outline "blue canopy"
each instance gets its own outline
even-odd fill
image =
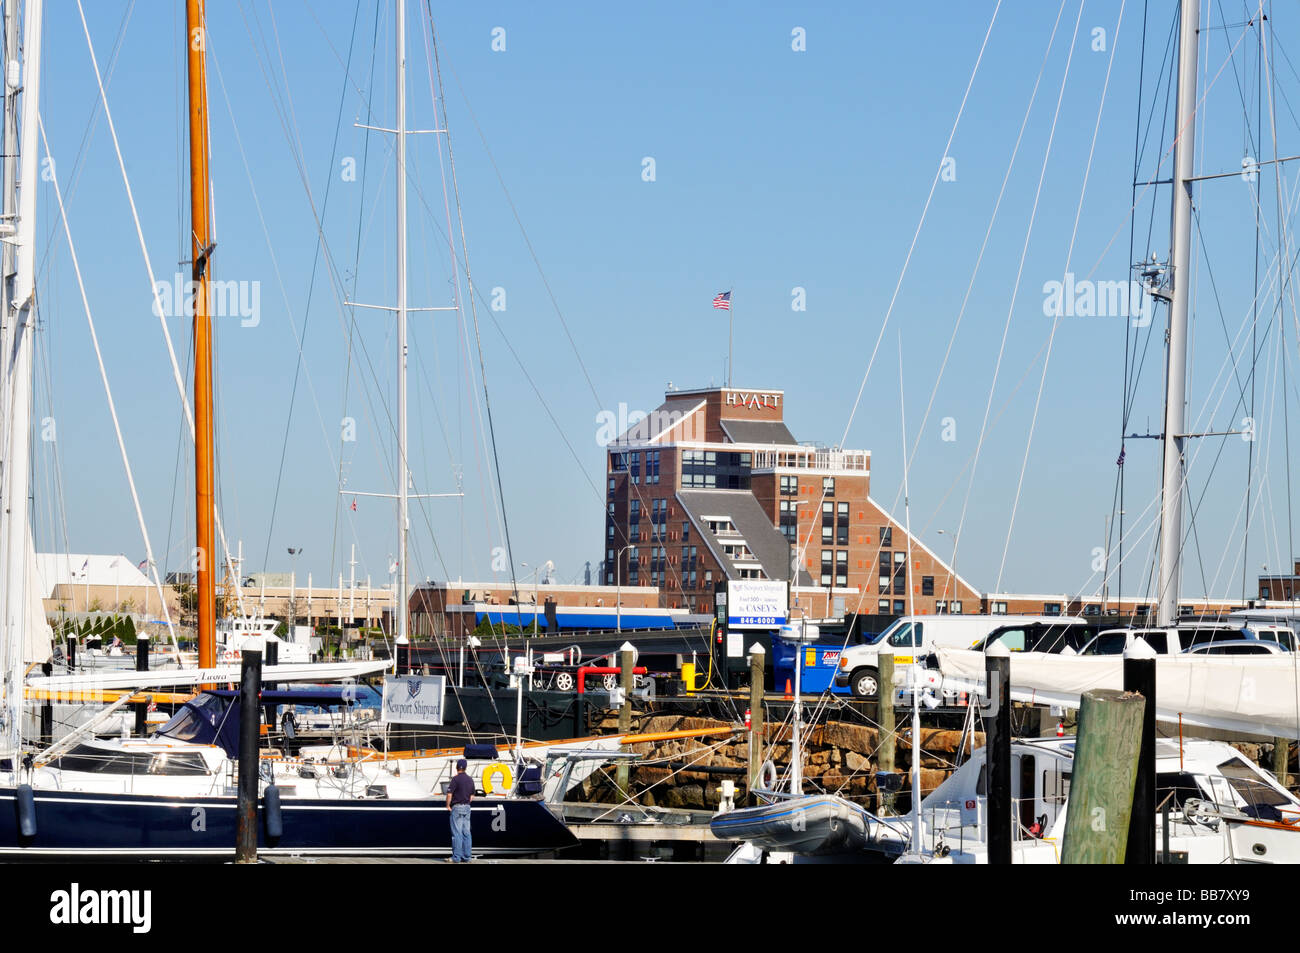
[[[230,758],[237,757],[239,749],[239,690],[208,690],[184,703],[174,716],[155,733],[161,736],[201,744],[219,745]],[[322,706],[352,705],[357,691],[354,685],[336,688],[313,687],[307,690],[266,690],[259,693],[259,705],[300,704]]]

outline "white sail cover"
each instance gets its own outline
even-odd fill
[[[1300,738],[1300,653],[1264,656],[1232,656],[1178,655],[1157,657],[1157,719],[1269,737]],[[1123,689],[1123,659],[1119,656],[1071,656],[1041,653],[1011,653],[1011,695],[1013,700],[1078,708],[1082,694],[1093,689]],[[979,651],[935,648],[945,689],[984,690],[986,656]]]

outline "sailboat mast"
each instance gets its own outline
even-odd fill
[[[190,142],[190,164],[191,246],[193,302],[196,526],[199,666],[205,668],[216,666],[215,638],[216,606],[214,566],[214,464],[211,319],[209,314],[208,257],[213,248],[210,238],[208,108],[206,92],[206,25],[204,0],[187,0],[188,94]]]
[[[16,248],[13,279],[6,305],[2,378],[8,403],[2,503],[0,510],[0,544],[3,548],[4,588],[2,608],[5,684],[5,745],[16,753],[21,743],[22,669],[21,650],[28,617],[25,602],[29,595],[27,554],[31,539],[28,518],[31,403],[35,310],[36,196],[38,183],[37,152],[43,15],[43,0],[27,0],[24,15],[21,75],[7,75],[12,67],[6,63],[6,79],[22,87],[19,151],[17,219],[14,223]],[[12,150],[14,142],[6,141],[5,145]]]
[[[1196,107],[1199,0],[1181,0],[1176,139],[1174,147],[1170,258],[1172,291],[1169,304],[1165,414],[1163,437],[1163,465],[1160,564],[1156,625],[1166,627],[1177,623],[1181,562],[1185,432],[1186,368],[1189,295],[1191,283],[1190,254],[1192,217],[1192,186]]]
[[[405,0],[396,0],[396,96],[397,116],[396,139],[397,215],[397,328],[398,362],[397,388],[399,539],[397,555],[397,630],[396,643],[408,643],[408,572],[407,547],[409,527],[409,479],[407,445],[407,250],[406,219],[407,197],[406,144],[406,75]]]

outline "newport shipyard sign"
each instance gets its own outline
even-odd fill
[[[441,725],[445,688],[445,675],[432,676],[388,676],[384,678],[382,708],[382,721],[386,723]]]
[[[738,406],[748,409],[777,408],[781,406],[782,393],[747,392],[728,390],[725,393],[725,405],[730,406]]]

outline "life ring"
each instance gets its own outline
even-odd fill
[[[493,783],[493,778],[499,776],[501,791],[510,790],[513,786],[513,776],[510,768],[505,762],[494,762],[485,769],[482,775],[482,785],[486,794],[491,795],[497,790],[497,785]]]
[[[778,781],[778,774],[776,766],[773,761],[769,759],[764,762],[760,770],[759,779],[759,786],[765,790],[774,791],[777,789]]]

